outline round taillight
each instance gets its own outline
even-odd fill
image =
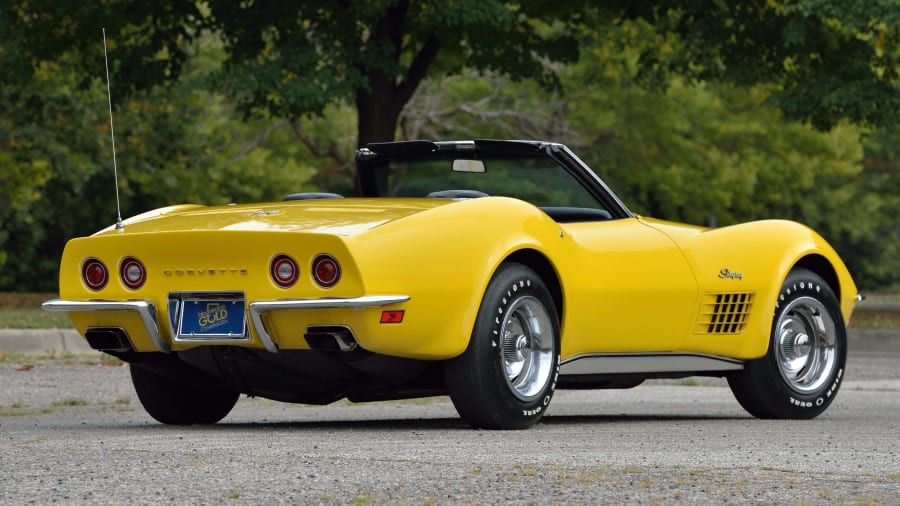
[[[120,264],[120,277],[127,288],[135,290],[141,287],[146,280],[146,270],[143,264],[137,259],[133,257],[125,257]]]
[[[93,290],[100,290],[106,286],[108,279],[108,271],[105,265],[99,260],[95,258],[89,258],[82,264],[82,277],[86,285]]]
[[[280,254],[273,258],[270,265],[270,273],[273,280],[277,285],[283,288],[287,288],[295,284],[299,276],[299,268],[295,260],[288,255]]]
[[[329,288],[333,286],[339,281],[341,274],[340,266],[334,258],[326,254],[319,254],[313,261],[312,266],[313,278],[319,285],[325,288]]]

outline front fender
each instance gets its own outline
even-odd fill
[[[681,247],[696,273],[701,294],[748,292],[753,294],[753,305],[743,334],[711,336],[695,330],[685,342],[685,350],[747,359],[759,358],[767,352],[777,296],[788,273],[798,265],[811,266],[819,270],[831,269],[832,274],[819,272],[822,277],[834,284],[832,288],[839,297],[845,323],[848,323],[857,295],[857,290],[845,265],[831,246],[819,234],[799,223],[782,220],[764,220],[715,229],[700,229],[650,220],[650,224],[669,234]]]

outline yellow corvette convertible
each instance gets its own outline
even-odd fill
[[[843,380],[847,350],[846,327],[859,293],[837,253],[816,233],[798,223],[773,220],[709,229],[635,216],[573,152],[559,143],[480,140],[451,142],[418,141],[371,144],[357,152],[359,198],[321,193],[293,194],[279,202],[215,207],[180,205],[148,212],[67,244],[60,265],[60,299],[45,302],[46,310],[65,312],[93,348],[128,361],[138,398],[152,417],[165,424],[211,424],[227,416],[241,393],[288,402],[321,404],[343,399],[366,401],[449,394],[462,419],[477,428],[529,428],[544,416],[556,388],[628,388],[650,378],[676,378],[694,375],[726,377],[738,401],[753,416],[768,418],[812,418],[828,408]]]

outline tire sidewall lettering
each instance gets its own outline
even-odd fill
[[[822,410],[829,404],[837,392],[843,373],[842,363],[832,372],[832,376],[816,391],[806,394],[802,394],[792,389],[785,380],[781,379],[782,384],[780,388],[784,391],[787,402],[791,407],[803,410],[811,409]],[[801,297],[811,297],[825,304],[827,310],[829,306],[822,294],[823,288],[819,281],[812,279],[801,279],[783,287],[776,300],[771,341],[773,366],[775,375],[780,377],[780,372],[776,369],[780,366],[775,362],[774,353],[776,325],[780,315],[780,311],[782,307]],[[837,319],[840,315],[830,315]],[[842,341],[841,346],[845,347],[846,343]]]
[[[830,382],[829,387],[821,394],[817,394],[807,397],[801,397],[798,395],[789,395],[788,400],[791,405],[801,408],[820,408],[836,394],[841,381],[843,369],[839,369],[836,374],[832,382]]]
[[[504,320],[507,312],[511,306],[523,297],[528,296],[534,297],[543,304],[552,308],[552,302],[545,300],[535,288],[535,281],[526,277],[516,279],[508,284],[504,296],[491,312],[494,316],[492,322],[491,335],[502,339],[501,332]],[[559,372],[558,353],[556,349],[555,365],[550,378],[549,384],[544,387],[544,391],[532,401],[528,402],[516,400],[523,405],[520,410],[523,417],[529,418],[541,416],[551,402],[557,384]],[[502,367],[503,354],[502,343],[491,340],[497,345],[493,353],[498,354],[495,361],[498,380],[502,388],[507,388],[505,374]],[[557,348],[559,344],[557,340]]]
[[[444,378],[449,396],[461,417],[473,427],[489,429],[523,429],[536,424],[547,410],[557,385],[559,373],[560,323],[553,295],[543,279],[530,266],[511,261],[500,266],[489,281],[477,313],[468,346],[462,354],[444,363]],[[538,376],[523,377],[519,362],[522,358],[529,360],[529,330],[539,332],[544,339],[553,338],[540,346],[544,361],[520,364],[540,367]],[[528,316],[518,316],[520,309],[540,313],[540,322],[533,325]],[[510,332],[503,336],[505,321],[516,317],[516,323],[504,329]],[[508,356],[512,363],[505,362],[504,352],[522,355],[518,357]],[[530,393],[523,402],[523,391]],[[514,371],[518,377],[509,380]]]

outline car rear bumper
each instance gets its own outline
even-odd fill
[[[263,315],[270,312],[321,309],[364,309],[402,303],[411,299],[406,295],[372,295],[354,298],[291,299],[260,301],[252,302],[248,305],[249,321],[250,326],[264,348],[272,353],[277,353],[279,349],[263,320]],[[74,301],[55,299],[42,303],[42,309],[53,312],[88,312],[123,311],[136,314],[157,351],[167,353],[171,352],[171,346],[160,332],[155,305],[145,300],[117,301]],[[221,340],[205,339],[203,344],[235,344],[233,339]],[[175,334],[170,325],[168,329],[170,336]]]

